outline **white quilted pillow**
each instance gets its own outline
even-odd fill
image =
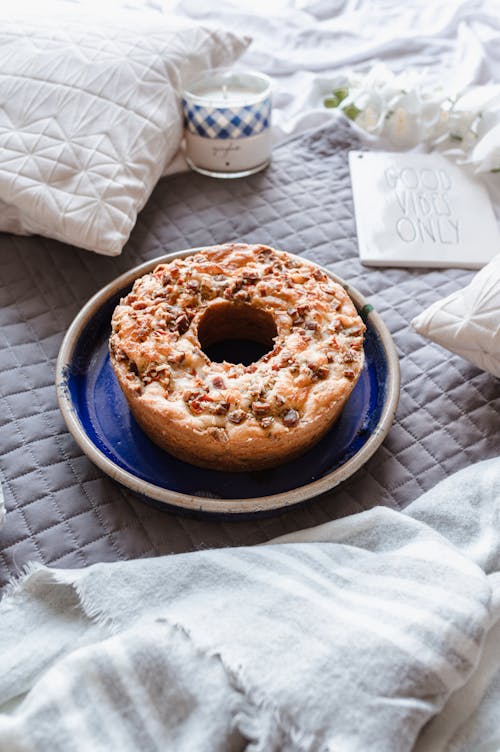
[[[178,94],[181,78],[189,78],[205,68],[232,64],[250,42],[229,32],[207,28],[169,16],[124,11],[112,17],[89,18],[87,12],[72,10],[59,17],[13,17],[0,9],[0,230],[21,234],[41,234],[103,254],[119,254],[155,184],[181,143],[182,117]]]
[[[412,324],[416,331],[453,352],[458,354],[482,369],[500,377],[500,253],[475,276],[468,286],[433,304],[413,320]]]

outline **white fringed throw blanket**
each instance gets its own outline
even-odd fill
[[[375,752],[497,750],[500,746],[500,624],[500,459],[478,464],[448,479],[410,505],[404,514],[380,507],[258,547],[203,551],[161,558],[97,565],[82,570],[54,570],[34,565],[6,594],[0,605],[0,749],[12,752],[47,750],[54,752],[147,751],[211,752],[215,750]]]

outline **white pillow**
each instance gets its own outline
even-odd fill
[[[412,324],[416,331],[451,351],[460,355],[482,369],[500,377],[500,253],[476,275],[468,286],[433,304],[413,320]]]
[[[0,9],[0,230],[21,234],[38,233],[106,255],[119,254],[156,182],[180,145],[182,134],[182,118],[179,96],[182,81],[209,67],[229,65],[245,50],[250,40],[222,30],[206,28],[172,16],[127,11],[97,18],[78,7],[57,15],[13,17]]]

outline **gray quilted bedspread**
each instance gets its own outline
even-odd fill
[[[0,352],[0,463],[7,506],[6,524],[0,532],[0,586],[20,571],[27,561],[35,560],[59,567],[78,567],[96,562],[157,555],[214,546],[254,544],[290,531],[383,504],[400,508],[449,474],[473,462],[500,454],[500,381],[413,333],[408,323],[423,307],[469,282],[470,271],[367,269],[359,264],[347,159],[348,149],[357,146],[346,124],[306,134],[277,148],[268,171],[239,181],[216,181],[190,172],[161,180],[142,213],[121,257],[110,259],[39,237],[0,236],[1,347]],[[62,338],[75,314],[91,295],[116,276],[141,262],[169,251],[236,240],[269,244],[317,261],[357,287],[379,311],[393,335],[400,358],[402,382],[401,397],[394,425],[380,449],[354,477],[333,491],[302,506],[274,516],[233,522],[177,516],[148,506],[109,479],[84,456],[67,431],[57,406],[54,384],[55,361]]]

